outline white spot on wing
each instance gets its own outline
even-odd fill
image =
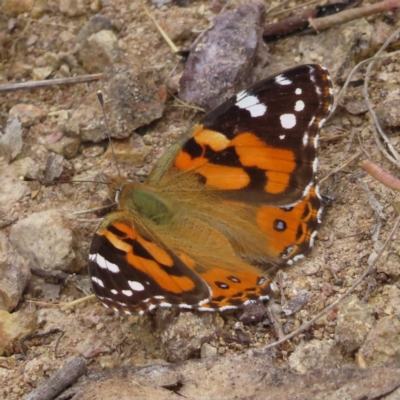
[[[303,192],[303,196],[302,196],[303,198],[307,196],[311,188],[314,184],[312,181],[304,190]]]
[[[322,220],[323,207],[319,207],[321,208],[319,209],[317,215],[317,220],[319,224],[320,222],[321,224]]]
[[[302,142],[305,147],[307,146],[309,138],[309,135],[306,133],[304,133]]]
[[[90,254],[88,259],[96,263],[100,268],[109,270],[110,272],[115,273],[119,273],[120,271],[119,267],[115,264],[108,262],[104,257],[99,254]]]
[[[316,172],[318,167],[318,160],[316,157],[313,163],[313,171]]]
[[[128,283],[132,290],[137,291],[141,291],[145,290],[144,286],[139,282],[135,281],[128,281]]]
[[[318,125],[320,129],[322,126],[323,126],[327,119],[326,118],[322,118],[324,119],[321,119]]]
[[[262,116],[266,113],[267,107],[259,101],[258,97],[252,95],[248,95],[243,97],[236,96],[238,100],[236,104],[239,108],[248,110],[250,113],[252,117],[257,117]]]
[[[186,309],[190,309],[194,308],[190,305],[184,303],[180,303],[182,304],[179,304],[179,308]]]
[[[199,307],[200,307],[209,302],[209,299],[205,299],[201,301],[197,304]]]
[[[289,129],[293,128],[296,124],[296,118],[294,114],[284,114],[280,116],[280,118],[281,124],[284,129]]]
[[[93,276],[91,279],[92,281],[93,282],[100,286],[101,287],[105,288],[103,287],[105,287],[103,282],[102,280],[98,278]]]
[[[282,75],[279,75],[275,78],[275,82],[280,85],[289,85],[293,83],[292,81],[286,78]]]
[[[302,111],[305,107],[305,103],[301,100],[298,100],[295,105],[295,111],[298,112]]]
[[[285,135],[280,135],[279,138],[281,140],[285,139]]]
[[[134,293],[130,290],[124,290],[120,291],[126,296],[131,297],[133,294]]]
[[[310,247],[313,247],[314,246],[314,242],[317,234],[317,231],[314,231],[311,235],[309,245],[310,243]]]
[[[302,93],[302,89],[300,88],[296,88],[295,93],[297,95],[301,95]]]
[[[314,147],[317,148],[318,148],[318,145],[319,135],[316,135],[314,139]]]
[[[118,291],[114,289],[112,289],[111,292],[112,294],[117,295],[118,293]]]
[[[317,196],[321,201],[322,199],[319,189],[319,187],[317,184],[315,187],[315,192]]]

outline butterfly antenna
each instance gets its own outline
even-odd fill
[[[99,101],[102,108],[103,115],[106,126],[108,139],[112,152],[113,158],[115,162],[116,167],[118,174],[119,178],[121,176],[114,149],[113,144],[111,138],[109,126],[104,107],[104,99],[101,91],[99,90],[98,89],[97,96]]]

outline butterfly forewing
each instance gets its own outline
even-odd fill
[[[290,205],[300,201],[308,192],[314,179],[317,166],[316,151],[319,130],[329,113],[332,102],[332,87],[328,71],[317,65],[303,65],[261,81],[231,98],[202,118],[192,135],[184,144],[174,162],[174,167],[181,171],[191,171],[196,173],[207,188],[223,190],[225,199],[275,205]]]
[[[143,234],[133,220],[134,214],[122,211],[115,211],[108,215],[95,234],[91,245],[89,259],[89,273],[94,291],[97,296],[104,305],[128,313],[142,313],[158,306],[167,307],[179,305],[183,308],[197,308],[210,299],[211,293],[207,284],[176,255],[163,245],[159,239],[149,233],[149,229]]]

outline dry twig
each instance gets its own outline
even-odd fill
[[[46,80],[34,81],[15,83],[0,85],[0,93],[9,92],[11,91],[32,89],[52,86],[57,85],[82,83],[94,81],[102,79],[106,76],[104,73],[100,73],[96,74],[84,75],[73,77],[68,78],[52,79]]]
[[[374,122],[374,127],[373,131],[375,140],[378,146],[382,153],[387,159],[393,163],[398,167],[400,167],[400,155],[390,141],[386,134],[381,127],[377,117],[371,105],[369,100],[368,89],[368,85],[369,75],[375,63],[375,60],[372,60],[368,66],[366,71],[365,76],[363,91],[365,100],[371,116]],[[400,27],[390,36],[376,54],[375,56],[379,57],[388,46],[391,42],[393,38],[397,36],[400,31]],[[388,149],[389,149],[390,153],[382,146],[381,138]],[[379,132],[380,138],[378,135]]]
[[[381,167],[370,160],[366,159],[362,161],[361,166],[363,170],[380,182],[386,186],[390,188],[395,190],[400,191],[400,180]]]
[[[159,32],[168,45],[169,45],[174,52],[175,53],[176,53],[180,50],[169,37],[167,34],[158,23],[155,18],[148,10],[144,4],[142,4],[143,8],[145,12],[151,20],[152,20],[156,27]]]
[[[346,10],[330,16],[314,19],[310,19],[309,22],[310,26],[318,33],[329,28],[357,19],[359,19],[371,15],[384,12],[393,11],[400,8],[400,0],[385,0],[381,2],[374,4],[364,6],[353,9]]]
[[[345,168],[359,157],[361,156],[362,152],[361,150],[354,155],[333,171],[332,171],[327,175],[321,179],[319,180],[319,184],[320,184],[326,180],[331,176],[344,169]]]
[[[85,359],[76,357],[66,363],[62,369],[58,371],[40,386],[24,397],[24,400],[51,400],[64,391],[64,389],[71,385],[81,376],[87,373],[87,364]]]

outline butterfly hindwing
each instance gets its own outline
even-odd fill
[[[238,307],[248,301],[270,298],[269,283],[256,268],[239,260],[226,260],[227,264],[231,263],[230,268],[222,264],[213,269],[199,264],[196,260],[181,252],[177,255],[146,229],[146,235],[139,233],[140,220],[134,223],[134,214],[129,211],[116,211],[109,214],[96,233],[91,246],[89,260],[89,271],[94,292],[104,305],[128,314],[149,311],[157,307],[168,307],[175,306],[185,309],[198,309],[202,311],[224,310]]]
[[[322,207],[321,198],[319,194],[317,185],[313,185],[304,199],[295,205],[288,207],[274,207],[266,205],[258,208],[257,215],[257,221],[258,225],[265,234],[268,247],[269,253],[275,255],[274,263],[278,265],[290,264],[304,257],[312,248],[319,227],[321,223]]]

